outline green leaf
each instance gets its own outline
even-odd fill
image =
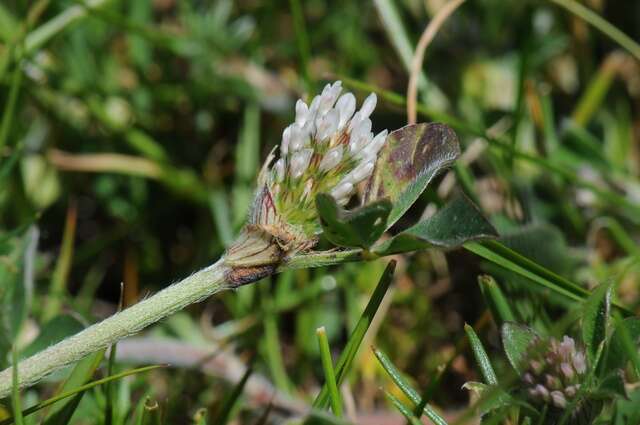
[[[608,345],[607,359],[606,363],[607,365],[606,369],[610,370],[618,368],[624,369],[627,363],[633,356],[637,356],[638,350],[638,345],[640,341],[640,318],[636,317],[631,317],[618,322],[611,337],[611,341]]]
[[[388,198],[393,206],[387,222],[387,229],[393,225],[413,204],[423,192],[433,177],[442,170],[448,167],[456,160],[460,153],[460,149],[457,137],[449,127],[443,124],[433,123],[423,123],[406,126],[390,133],[384,146],[380,152],[372,175],[368,181],[363,204],[365,205],[379,199]]]
[[[335,367],[336,375],[336,382],[339,386],[344,379],[357,353],[367,331],[383,298],[391,284],[396,261],[390,261],[382,275],[369,301],[350,336],[348,341],[344,349],[339,357]],[[327,408],[329,401],[329,390],[327,385],[324,385],[313,404],[313,408]]]
[[[484,348],[482,343],[472,327],[465,323],[464,329],[466,333],[476,361],[479,367],[485,383],[489,385],[497,385],[498,381],[490,360]]]
[[[461,387],[476,394],[480,400],[476,403],[474,403],[474,407],[478,410],[481,415],[485,415],[494,410],[514,404],[513,398],[501,388],[495,385],[488,385],[480,382],[468,381]]]
[[[431,217],[422,221],[381,244],[373,249],[376,254],[385,255],[422,249],[431,247],[450,248],[457,247],[470,241],[497,237],[497,232],[472,202],[465,195],[460,195],[448,203]]]
[[[325,194],[319,194],[316,198],[316,204],[324,236],[335,245],[345,247],[358,247],[367,248],[374,244],[386,229],[387,218],[392,208],[391,203],[386,199],[370,203],[350,211],[345,210],[338,205],[332,196]]]
[[[508,359],[513,368],[520,374],[524,373],[523,365],[526,364],[528,351],[530,350],[532,344],[538,337],[534,330],[527,326],[511,322],[506,322],[501,329],[501,334],[503,346]]]
[[[41,329],[38,335],[20,354],[20,358],[27,358],[62,340],[67,337],[75,334],[84,329],[84,325],[74,317],[69,315],[60,315],[47,322]]]
[[[602,397],[614,397],[619,396],[627,398],[628,396],[625,386],[625,382],[623,374],[621,370],[615,370],[603,378],[600,382],[596,390],[596,394]]]
[[[637,387],[629,393],[629,400],[620,398],[616,401],[614,419],[611,423],[614,425],[627,425],[640,423],[640,409],[637,408],[640,404],[640,387]]]
[[[595,289],[585,302],[583,313],[582,332],[583,341],[587,349],[587,354],[592,363],[595,358],[600,345],[605,340],[608,321],[609,321],[611,300],[612,288],[611,284],[602,284]]]

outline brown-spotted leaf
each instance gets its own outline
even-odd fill
[[[364,199],[364,204],[383,198],[389,198],[394,206],[387,220],[387,229],[393,225],[411,206],[423,192],[430,181],[437,173],[448,167],[456,160],[460,153],[459,142],[453,130],[444,124],[434,123],[422,123],[406,126],[390,133],[384,146],[379,154],[374,171],[368,181]]]

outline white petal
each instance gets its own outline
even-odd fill
[[[362,105],[360,112],[363,118],[368,118],[374,110],[376,106],[377,102],[377,97],[375,93],[371,93],[365,100]]]
[[[291,137],[291,126],[288,126],[283,132],[282,139],[280,147],[281,155],[283,157],[287,155],[289,148]]]
[[[343,154],[343,146],[338,146],[327,151],[320,163],[319,167],[320,171],[327,171],[332,169],[339,164],[342,158]]]
[[[330,192],[331,196],[337,199],[343,198],[349,195],[353,192],[354,188],[353,184],[349,182],[341,182],[335,187]]]
[[[295,152],[301,149],[308,144],[308,136],[305,130],[300,128],[295,124],[291,126],[290,135],[289,152]]]
[[[370,134],[372,126],[371,120],[367,118],[364,118],[360,123],[353,131],[354,132],[360,135],[366,135]]]
[[[321,100],[318,111],[321,114],[327,113],[334,105],[342,89],[340,80],[331,85],[327,84],[323,90],[321,96]]]
[[[298,178],[302,176],[308,167],[311,158],[313,153],[313,149],[304,149],[294,153],[290,161],[289,170],[293,178]]]
[[[299,127],[303,127],[307,120],[309,115],[309,109],[305,102],[299,99],[296,103],[295,108],[295,122]]]
[[[361,114],[359,110],[352,117],[347,130],[351,131],[359,125],[363,119]]]
[[[340,117],[339,122],[338,129],[342,129],[351,118],[355,112],[356,102],[355,96],[351,93],[345,93],[337,100],[335,108],[339,111]]]
[[[317,119],[316,120],[316,136],[317,140],[322,141],[327,139],[333,135],[337,129],[339,120],[339,113],[336,109],[332,109],[323,116]]]
[[[313,99],[309,107],[309,110],[310,114],[314,115],[314,118],[318,110],[318,108],[322,100],[321,95],[316,95]],[[311,118],[311,117],[312,116],[308,117]]]
[[[277,160],[273,167],[273,168],[275,172],[276,180],[277,182],[281,182],[284,180],[285,166],[285,162],[283,158],[279,158],[281,159]]]
[[[365,120],[361,122],[351,130],[350,135],[350,141],[355,142],[369,134],[371,129],[371,122],[369,119],[365,119]]]
[[[373,137],[373,134],[370,132],[371,124],[370,120],[367,119],[351,132],[349,147],[349,150],[352,155],[356,154],[358,152],[368,145]]]
[[[375,158],[380,150],[384,146],[388,133],[387,129],[377,134],[358,154],[358,158],[362,158],[366,157]]]
[[[586,372],[586,363],[585,356],[582,352],[578,352],[578,353],[574,355],[572,359],[573,365],[576,371],[580,374],[582,374]]]
[[[371,160],[367,162],[361,162],[354,170],[349,173],[347,177],[350,183],[354,185],[365,179],[370,176],[370,175],[373,170],[374,164]]]

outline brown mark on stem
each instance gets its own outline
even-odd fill
[[[247,284],[252,283],[275,273],[277,268],[277,265],[264,265],[266,266],[244,267],[233,268],[226,273],[226,280],[231,288],[234,289]]]

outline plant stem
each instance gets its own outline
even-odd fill
[[[91,353],[107,347],[121,339],[131,335],[189,305],[203,300],[216,293],[232,287],[226,280],[227,273],[230,269],[220,260],[214,264],[197,272],[150,297],[48,348],[26,359],[19,363],[19,387],[23,388],[34,384],[47,375],[64,366],[79,360]],[[10,395],[12,388],[12,368],[0,372],[0,399]]]

